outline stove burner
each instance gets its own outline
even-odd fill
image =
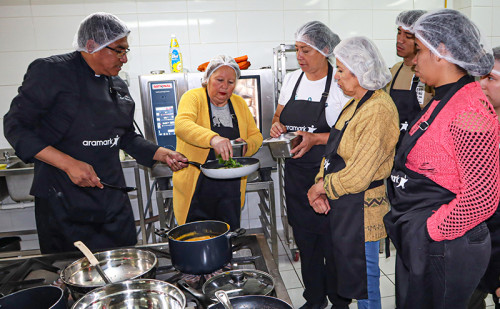
[[[46,279],[34,279],[24,280],[29,273],[36,270],[44,270],[57,273],[60,269],[40,259],[34,258],[19,262],[0,268],[0,274],[3,278],[0,282],[0,297],[5,296],[22,288],[25,288],[29,285],[44,283]]]

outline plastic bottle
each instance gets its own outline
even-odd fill
[[[169,58],[170,70],[172,73],[177,72],[181,72],[183,71],[183,67],[182,54],[181,54],[179,45],[176,37],[174,33],[171,36],[170,47]]]

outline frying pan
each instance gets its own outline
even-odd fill
[[[259,160],[255,158],[239,157],[233,157],[233,160],[237,161],[243,165],[242,167],[232,168],[226,168],[217,160],[210,160],[203,164],[196,162],[190,161],[186,163],[196,166],[206,176],[210,178],[219,179],[225,179],[238,178],[249,175],[259,169],[260,164]]]

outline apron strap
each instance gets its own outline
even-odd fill
[[[397,78],[400,72],[404,65],[404,62],[403,62],[397,71],[393,78],[391,82],[390,91],[389,89],[389,94],[391,94],[391,92],[393,89],[393,88],[395,81]]]

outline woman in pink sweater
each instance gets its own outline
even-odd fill
[[[405,135],[397,152],[388,190],[392,208],[384,219],[389,236],[397,249],[396,272],[396,300],[398,308],[466,308],[469,299],[487,267],[491,248],[489,231],[484,222],[495,212],[499,201],[499,141],[498,124],[495,111],[471,75],[480,76],[490,72],[494,61],[491,49],[485,48],[485,43],[476,26],[466,17],[457,11],[445,9],[423,15],[414,25],[417,54],[414,60],[416,75],[426,84],[435,87],[436,95],[411,125],[409,132]]]

